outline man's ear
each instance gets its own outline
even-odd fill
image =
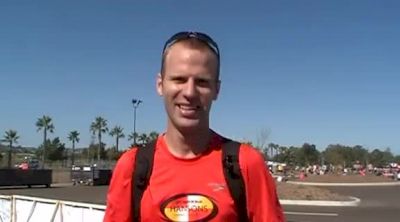
[[[156,83],[156,87],[157,93],[161,96],[163,96],[163,92],[162,81],[163,81],[161,73],[159,73],[157,74]]]
[[[216,92],[214,96],[213,100],[217,100],[219,94],[221,82],[222,81],[218,80],[216,86]]]

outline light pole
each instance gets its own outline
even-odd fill
[[[137,137],[136,130],[136,110],[138,107],[141,102],[142,104],[142,100],[136,99],[132,99],[132,102],[134,110],[134,135],[133,133],[134,146],[136,146],[136,135]]]

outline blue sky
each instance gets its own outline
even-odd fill
[[[203,31],[211,35],[219,43],[222,55],[221,66],[222,91],[212,110],[211,127],[226,136],[255,141],[262,130],[269,130],[268,142],[299,146],[306,142],[315,144],[318,149],[324,149],[328,144],[361,145],[369,149],[390,147],[394,153],[400,153],[400,50],[399,1],[317,1],[191,1],[44,1],[20,1],[2,0],[0,7],[0,133],[10,129],[17,130],[20,136],[19,145],[38,146],[42,141],[42,134],[36,131],[35,121],[44,114],[53,117],[55,131],[50,137],[59,136],[68,146],[67,133],[77,129],[81,135],[80,147],[89,145],[91,137],[89,126],[96,116],[101,116],[108,120],[109,127],[121,125],[127,134],[133,131],[133,115],[132,98],[138,98],[144,101],[137,110],[137,132],[164,131],[166,121],[162,100],[155,92],[155,75],[159,71],[161,50],[165,40],[175,32],[185,30]],[[105,142],[109,145],[114,144],[114,139],[106,135]],[[122,146],[128,146],[128,140],[122,139]]]

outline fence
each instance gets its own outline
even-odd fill
[[[8,196],[0,195],[0,222],[67,222],[71,221],[76,222],[91,222],[102,221],[104,214],[105,206],[103,205],[91,204],[67,201],[64,201],[48,199],[16,195]]]

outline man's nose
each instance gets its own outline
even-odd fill
[[[190,80],[186,82],[183,92],[185,94],[183,95],[189,98],[196,96],[198,92],[197,90],[196,83],[194,80]]]

